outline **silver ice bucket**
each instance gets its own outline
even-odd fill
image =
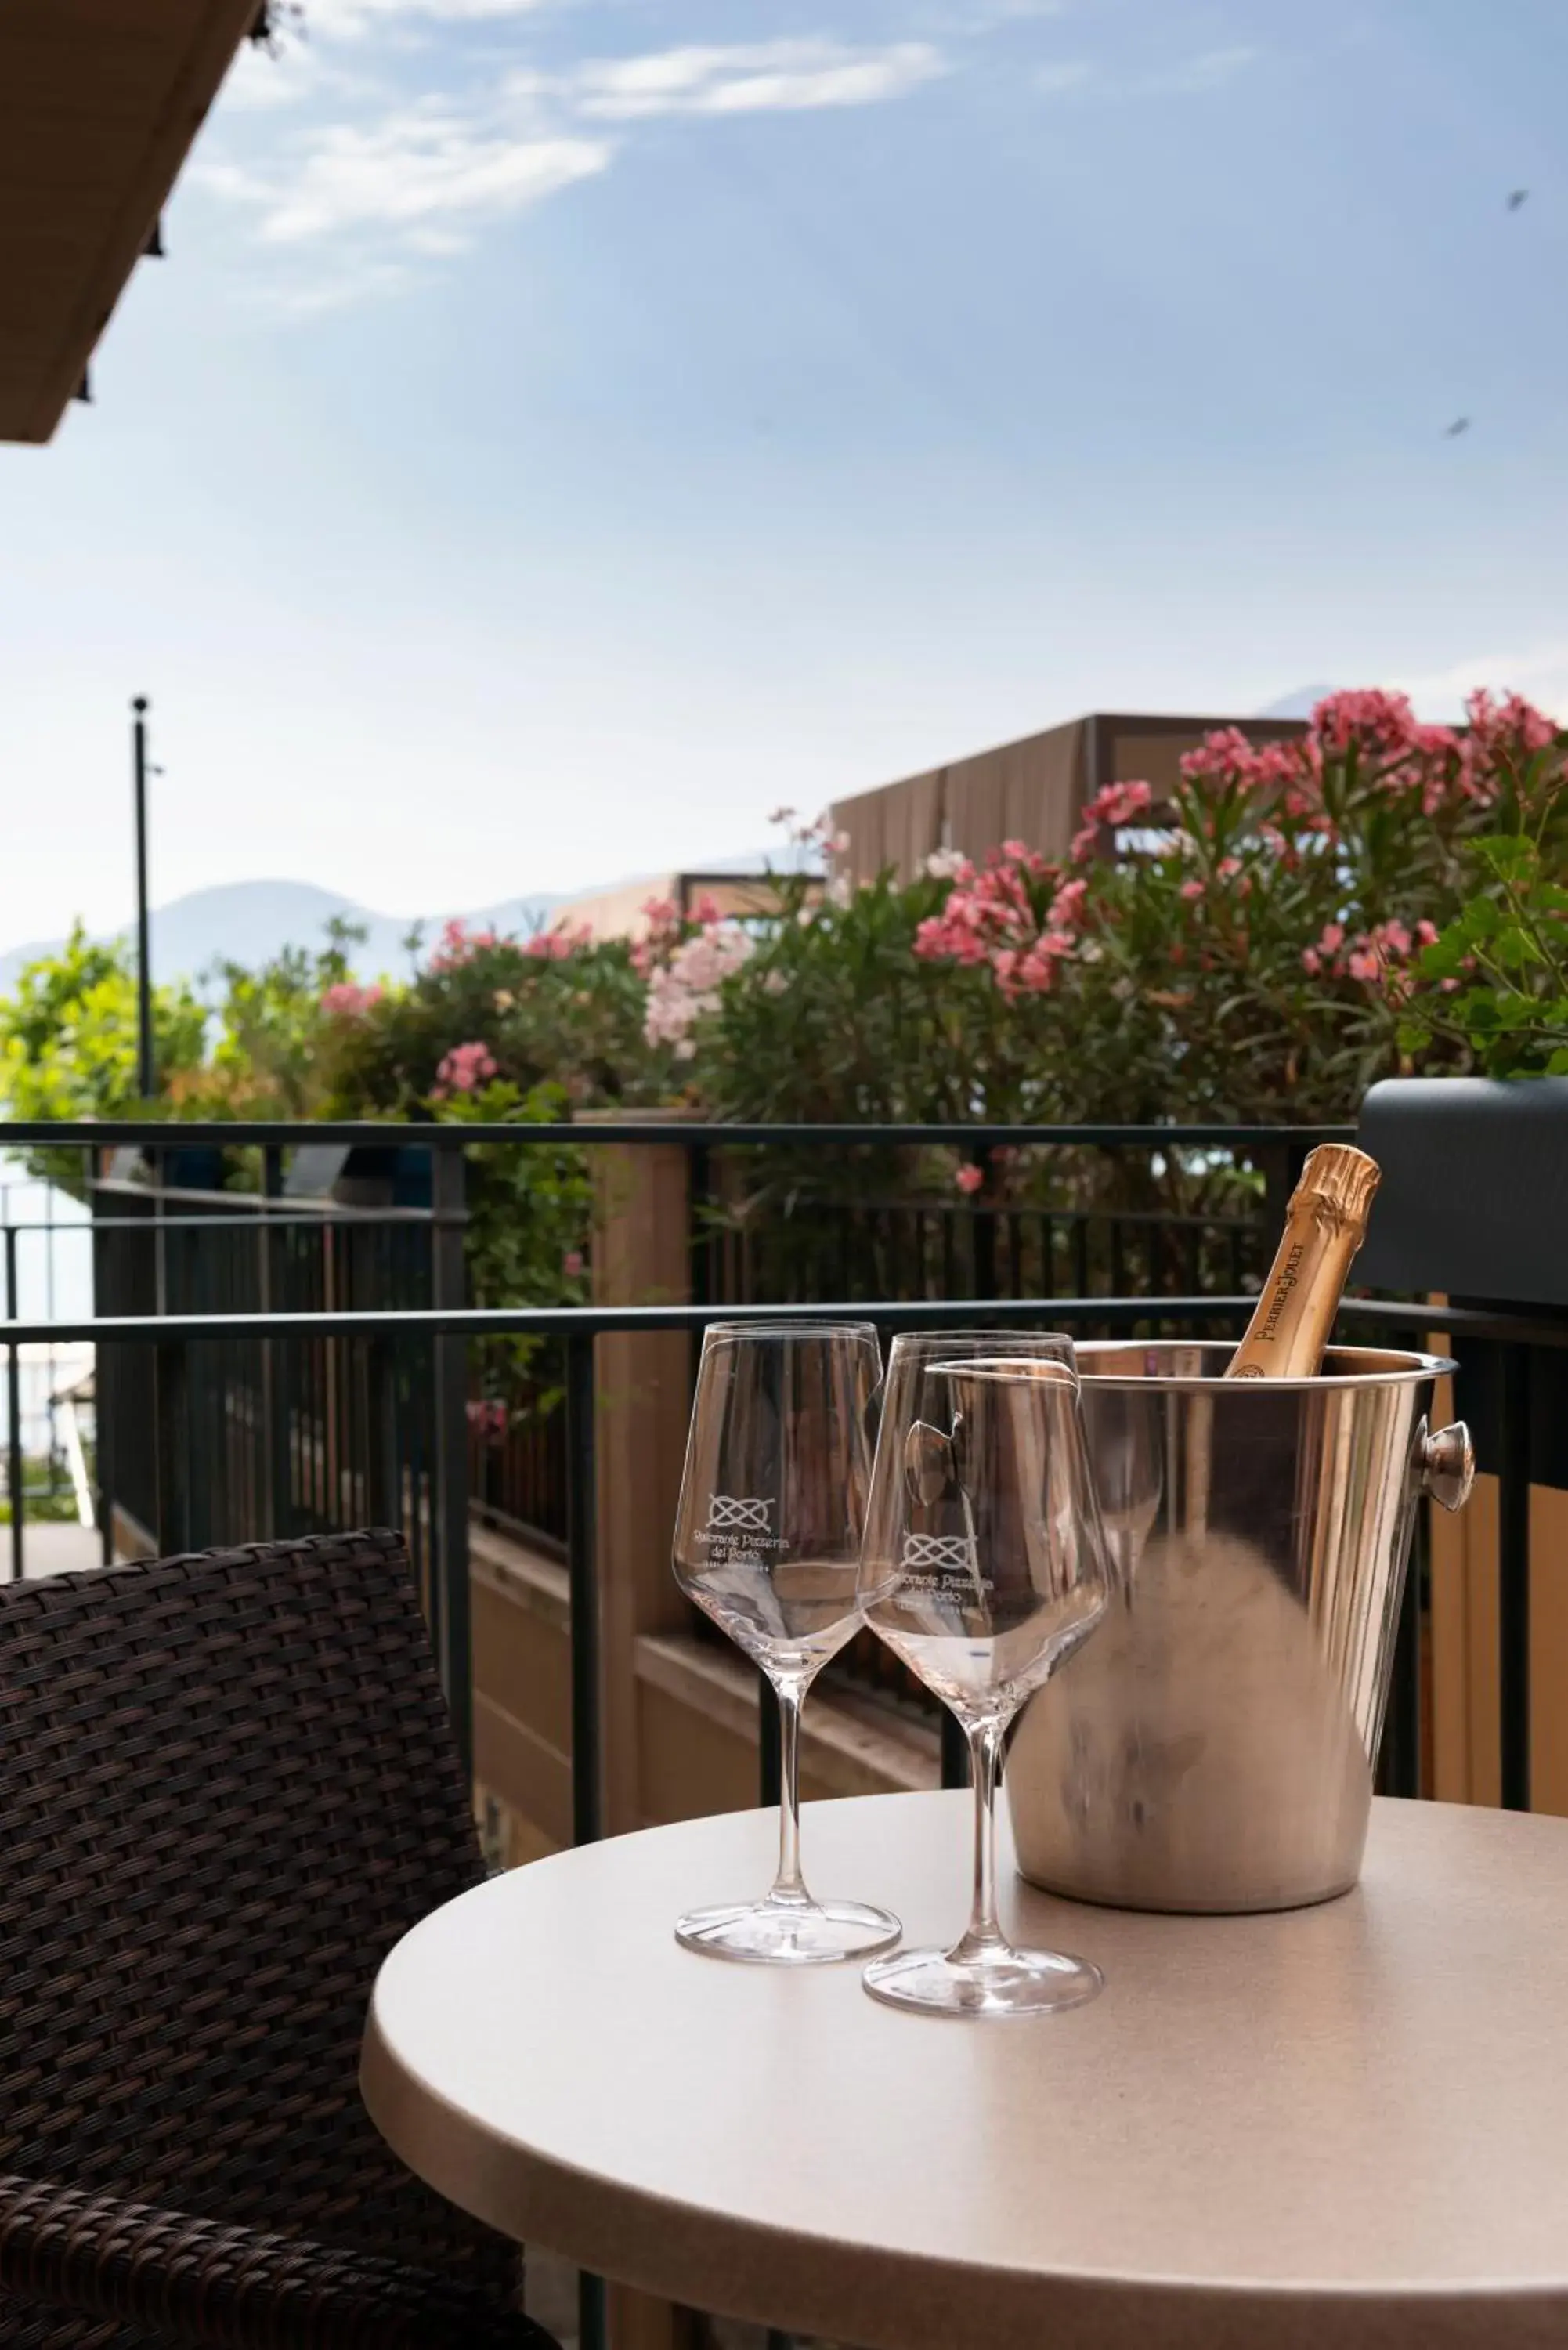
[[[1120,1589],[1100,1627],[1026,1707],[1007,1754],[1006,1782],[1020,1869],[1034,1884],[1071,1897],[1123,1907],[1189,1911],[1253,1911],[1316,1903],[1347,1889],[1359,1875],[1417,1501],[1425,1491],[1450,1510],[1462,1505],[1474,1469],[1463,1424],[1429,1434],[1425,1411],[1434,1378],[1454,1366],[1430,1355],[1331,1348],[1317,1379],[1224,1380],[1231,1346],[1134,1342],[1078,1347],[1086,1437]]]

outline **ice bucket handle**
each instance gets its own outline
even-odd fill
[[[1416,1457],[1419,1487],[1449,1513],[1458,1512],[1464,1504],[1471,1492],[1475,1472],[1474,1449],[1467,1423],[1459,1420],[1429,1434],[1424,1418],[1417,1432]]]

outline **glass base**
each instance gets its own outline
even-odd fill
[[[1095,1998],[1104,1989],[1104,1977],[1091,1962],[1065,1954],[997,1945],[994,1949],[966,1957],[936,1950],[914,1950],[879,1961],[866,1970],[862,1981],[871,1996],[888,2004],[936,2014],[957,2016],[1012,2016],[1049,2012],[1080,2005]]]
[[[829,1963],[888,1949],[903,1931],[899,1920],[886,1910],[854,1901],[782,1900],[770,1896],[763,1900],[700,1909],[682,1917],[675,1927],[676,1939],[686,1950],[742,1963],[793,1965]]]

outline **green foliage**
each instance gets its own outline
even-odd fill
[[[1462,1044],[1481,1073],[1496,1078],[1568,1075],[1568,889],[1553,876],[1563,868],[1559,858],[1549,864],[1542,843],[1550,827],[1542,821],[1535,830],[1480,836],[1469,845],[1477,892],[1419,957],[1424,988],[1400,1027],[1400,1045],[1411,1052],[1423,1051],[1437,1038]]]
[[[109,1118],[138,1109],[138,1006],[134,959],[124,943],[93,944],[78,923],[60,953],[40,958],[23,968],[11,998],[0,1000],[0,1080],[7,1117],[17,1119]],[[160,1074],[179,1074],[199,1066],[202,1052],[203,1010],[193,992],[182,983],[153,990],[152,1018],[155,1058]]]
[[[0,999],[0,1097],[5,1117],[16,1120],[110,1118],[145,1111],[138,1088],[138,997],[134,956],[123,941],[95,945],[78,922],[60,953],[40,957],[23,967],[11,997]],[[205,1014],[192,989],[183,983],[154,988],[151,1005],[155,1063],[158,1072],[177,1081],[202,1062]],[[78,1153],[44,1151],[28,1155],[32,1170],[75,1189],[82,1178]]]
[[[483,1041],[496,1066],[497,1076],[524,1095],[541,1084],[558,1084],[574,1107],[659,1097],[670,1076],[669,1055],[650,1051],[642,1034],[645,992],[626,941],[612,941],[559,954],[538,951],[539,941],[467,933],[450,924],[442,941],[407,985],[387,988],[341,1025],[333,1062],[331,1108],[339,1115],[410,1115],[431,1100],[446,1055],[469,1041]]]
[[[222,962],[209,978],[222,983],[218,1038],[208,1063],[175,1092],[178,1103],[198,1106],[201,1116],[296,1118],[319,1113],[331,1089],[333,1053],[341,1024],[324,1007],[335,990],[362,994],[352,983],[348,951],[365,938],[364,931],[336,918],[327,926],[327,945],[315,951],[289,947],[254,972],[230,961]]]
[[[586,1152],[567,1146],[537,1144],[522,1150],[501,1143],[474,1143],[465,1152],[468,1173],[470,1284],[475,1305],[577,1305],[587,1302],[586,1260],[591,1194]],[[443,1118],[459,1123],[544,1124],[566,1120],[570,1109],[563,1087],[536,1086],[524,1095],[509,1082],[497,1081],[442,1104]]]
[[[474,1143],[466,1150],[468,1221],[466,1257],[472,1299],[476,1305],[569,1305],[587,1303],[592,1186],[584,1150],[541,1143],[522,1149],[497,1143]],[[481,1348],[481,1377],[485,1396],[542,1417],[559,1400],[554,1350],[534,1339],[487,1341]],[[442,1118],[459,1123],[545,1124],[562,1121],[569,1116],[569,1101],[561,1087],[540,1084],[524,1094],[508,1081],[493,1081],[472,1092],[454,1095],[441,1105]]]
[[[759,926],[753,957],[722,985],[715,1013],[703,1023],[690,1087],[718,1118],[891,1122],[918,1118],[1009,1116],[1020,1090],[1028,1091],[1024,1056],[994,1019],[994,989],[963,984],[972,975],[944,971],[915,958],[919,924],[937,911],[946,889],[929,879],[904,889],[886,875],[836,903],[805,876],[779,877],[779,917]]]

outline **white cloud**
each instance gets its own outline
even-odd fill
[[[400,18],[407,22],[448,23],[492,21],[535,13],[546,0],[309,0],[306,23],[312,37],[354,39],[363,36],[374,24]]]
[[[1168,70],[1152,76],[1144,87],[1154,92],[1199,93],[1225,87],[1254,62],[1258,53],[1252,47],[1238,45],[1200,53]]]
[[[672,114],[721,115],[773,110],[804,110],[872,104],[898,97],[948,70],[940,52],[925,41],[898,43],[879,48],[855,48],[827,39],[799,39],[732,46],[688,46],[649,54],[586,63],[556,87],[581,114],[594,120],[625,121]]]
[[[1068,0],[984,0],[968,18],[965,29],[978,33],[985,33],[1009,24],[1036,20],[1064,13]]]
[[[1076,60],[1044,66],[1033,76],[1034,87],[1049,94],[1060,94],[1085,88],[1094,78],[1095,68],[1087,61]]]
[[[1043,65],[1033,74],[1033,86],[1049,96],[1085,91],[1108,101],[1176,95],[1195,95],[1223,88],[1255,62],[1260,53],[1254,48],[1239,45],[1203,52],[1167,68],[1127,78],[1108,74],[1088,60],[1077,59]]]
[[[411,281],[400,265],[412,256],[436,261],[462,252],[481,226],[524,209],[608,169],[628,126],[660,116],[708,117],[866,106],[901,96],[947,70],[941,53],[926,41],[860,48],[825,37],[726,45],[690,45],[658,52],[586,61],[557,74],[521,69],[454,96],[430,97],[367,115],[371,90],[335,69],[337,90],[356,99],[355,114],[277,139],[262,161],[213,159],[191,174],[220,199],[254,211],[259,244],[312,253],[337,243],[334,272],[309,274],[276,298],[264,288],[257,298],[293,316],[310,316],[361,297],[360,288],[390,291]],[[423,13],[473,16],[502,14],[503,0],[417,0]],[[332,21],[341,27],[356,8],[411,16],[415,0],[332,0]],[[322,0],[313,0],[311,26],[319,26]],[[344,244],[356,259],[337,266]]]
[[[310,135],[281,167],[264,172],[220,163],[206,166],[200,175],[215,193],[258,207],[260,241],[274,245],[302,243],[340,231],[379,227],[417,250],[461,250],[462,225],[513,213],[607,167],[612,151],[605,140],[571,136],[519,136],[452,101],[439,99],[393,111],[373,125],[332,124]]]
[[[1442,671],[1395,679],[1396,687],[1408,693],[1421,714],[1434,721],[1459,718],[1465,698],[1477,689],[1520,692],[1561,721],[1568,721],[1568,640],[1541,644],[1528,650],[1501,653],[1461,660]]]
[[[226,112],[264,112],[296,102],[308,93],[320,78],[319,53],[295,43],[275,55],[247,41],[244,42],[222,87],[222,109]]]
[[[367,258],[328,270],[297,277],[253,280],[246,283],[245,307],[262,315],[290,323],[304,322],[407,291],[418,281],[417,273],[400,261]]]

